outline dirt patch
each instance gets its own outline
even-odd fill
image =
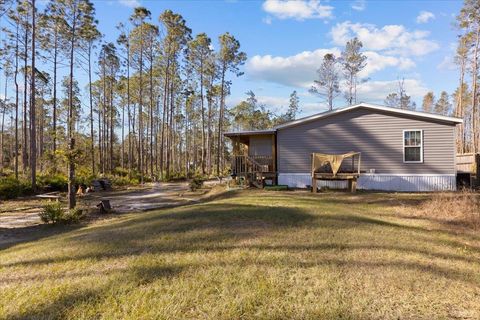
[[[217,181],[207,181],[204,188],[191,193],[187,182],[163,183],[149,184],[141,188],[97,192],[78,197],[78,207],[85,209],[88,213],[86,223],[92,223],[100,220],[116,218],[118,214],[133,213],[196,203],[208,200],[223,193],[225,188],[217,185]],[[0,248],[15,243],[32,240],[50,234],[61,232],[63,228],[43,225],[38,215],[42,209],[47,200],[30,197],[26,198],[2,202],[0,210]],[[106,215],[98,215],[96,205],[102,200],[110,200],[114,213]]]

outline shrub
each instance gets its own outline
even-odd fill
[[[137,178],[133,178],[129,179],[128,177],[120,177],[112,176],[108,178],[111,180],[111,181],[113,185],[118,186],[136,185],[139,184],[139,180]]]
[[[51,224],[62,223],[69,224],[78,223],[84,216],[82,210],[77,208],[65,211],[60,202],[51,202],[53,203],[48,203],[44,205],[43,210],[39,214],[41,220],[45,223],[53,223]]]
[[[97,177],[97,176],[92,174],[91,172],[91,168],[89,167],[82,166],[80,167],[79,167],[76,173],[76,179],[75,179],[77,184],[80,185],[90,186],[92,183]]]
[[[0,178],[0,198],[4,200],[16,198],[20,196],[32,194],[33,192],[28,182],[21,180],[16,180],[13,176],[4,177]]]
[[[113,170],[113,174],[117,176],[124,177],[128,177],[128,169],[123,168],[119,167],[117,167]]]
[[[191,191],[195,191],[203,186],[204,180],[200,178],[197,177],[192,179],[189,186]]]
[[[42,222],[47,223],[57,223],[61,221],[64,217],[65,213],[64,210],[61,205],[60,202],[54,202],[52,203],[47,203],[43,208],[39,215]]]
[[[65,212],[61,220],[63,223],[68,224],[72,224],[77,223],[84,217],[83,210],[82,210],[78,208],[74,208],[76,209],[71,209]]]
[[[66,176],[62,174],[57,173],[57,174],[46,175],[40,176],[38,178],[38,185],[43,189],[49,190],[52,191],[66,191],[68,186],[68,181]]]

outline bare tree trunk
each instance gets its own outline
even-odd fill
[[[140,59],[139,64],[140,64],[139,77],[139,115],[138,113],[139,121],[139,136],[138,140],[139,142],[138,157],[140,176],[140,183],[143,184],[144,182],[144,160],[143,162],[144,157],[143,134],[143,109],[142,111],[143,103],[143,79],[142,75],[143,71],[143,26],[141,25],[140,55]]]
[[[456,103],[457,103],[455,110],[455,116],[464,119],[463,100],[463,89],[464,85],[465,67],[466,61],[463,57],[460,63],[460,82],[458,94]],[[457,152],[465,152],[465,142],[463,138],[465,129],[465,123],[461,123],[460,125],[456,127],[457,137]],[[463,37],[460,41],[465,41]]]
[[[101,137],[102,135],[101,144],[99,142],[100,152],[100,159],[101,173],[104,174],[106,170],[105,169],[105,155],[106,151],[105,146],[105,139],[106,141],[105,134],[105,116],[107,105],[107,95],[106,90],[107,92],[106,83],[106,70],[105,61],[106,57],[105,55],[105,51],[103,51],[103,61],[104,59],[102,66],[102,92],[103,90],[102,102],[103,102],[101,111],[99,110],[99,114],[101,112],[102,126],[99,128],[102,132]]]
[[[129,178],[131,178],[132,168],[132,160],[133,162],[132,155],[133,151],[132,146],[132,134],[130,131],[131,120],[130,99],[130,58],[129,43],[127,43],[127,102],[128,124],[129,133],[128,140],[129,145],[128,156],[128,160],[129,164],[128,166]]]
[[[57,139],[57,125],[56,127],[57,121],[57,70],[58,48],[58,31],[57,22],[55,24],[54,37],[54,41],[53,64],[53,112],[52,116],[53,126],[53,152],[55,157]]]
[[[225,102],[225,81],[226,65],[222,66],[221,87],[220,105],[218,125],[217,150],[217,175],[220,176],[221,168],[220,169],[221,164],[221,160],[223,151],[223,142],[222,135],[223,125],[223,121]]]
[[[68,128],[69,146],[68,177],[68,208],[71,209],[75,208],[76,204],[75,175],[75,160],[73,155],[75,148],[75,138],[73,130],[74,119],[73,100],[73,84],[74,60],[75,40],[76,34],[77,12],[77,8],[74,4],[73,16],[72,33],[71,37],[70,60],[69,89],[69,96],[68,119]]]
[[[150,105],[150,155],[149,159],[150,165],[150,172],[152,180],[154,178],[153,163],[153,126],[154,124],[153,113],[154,106],[153,89],[153,46],[151,43],[150,52]]]
[[[5,169],[4,168],[4,128],[5,116],[7,105],[7,90],[8,76],[6,70],[5,73],[5,78],[4,97],[4,101],[2,113],[1,133],[0,140],[0,158],[1,170]]]
[[[203,75],[204,71],[203,68],[203,56],[200,63],[200,90],[201,108],[201,112],[202,124],[201,122],[202,129],[202,133],[201,131],[202,137],[201,159],[202,174],[205,175],[205,145],[206,141],[205,132],[205,118],[204,97],[204,92]]]
[[[36,53],[35,54],[36,47],[36,11],[35,0],[32,0],[32,53],[31,64],[32,62],[31,71],[31,97],[30,120],[31,125],[30,142],[30,160],[31,186],[34,191],[36,190],[36,160],[37,156],[36,147],[36,99],[35,93],[36,89],[35,78],[35,65]]]
[[[109,112],[110,124],[110,128],[109,126],[110,131],[109,136],[110,140],[109,161],[109,169],[110,173],[112,173],[115,166],[114,167],[113,151],[114,137],[115,115],[113,103],[113,89],[114,81],[113,76],[111,80],[110,78],[110,108]],[[111,74],[114,75],[113,71]]]
[[[19,105],[19,94],[18,71],[18,67],[19,63],[18,59],[19,53],[19,25],[17,21],[16,28],[16,34],[15,57],[15,70],[14,75],[15,89],[16,87],[15,94],[15,150],[14,169],[15,179],[19,180],[18,179],[19,174],[18,171],[18,154],[19,146],[18,127]]]
[[[165,70],[164,92],[163,99],[163,103],[162,126],[161,136],[160,159],[160,171],[162,181],[164,177],[164,175],[163,177],[165,166],[164,162],[165,136],[166,118],[168,114],[168,103],[167,99],[168,95],[169,79],[169,65],[170,61],[168,57],[167,58],[167,62]]]
[[[24,40],[25,38],[24,49],[24,90],[23,113],[23,146],[22,161],[23,173],[26,174],[28,167],[28,153],[27,148],[28,144],[27,119],[27,104],[28,102],[27,97],[28,79],[27,81],[28,75],[27,71],[28,67],[28,29],[29,31],[28,24],[28,18],[27,16],[25,27],[25,35]]]
[[[91,59],[92,43],[90,42],[88,46],[88,66],[89,88],[89,94],[90,116],[90,128],[91,142],[91,146],[90,150],[92,159],[91,162],[91,166],[92,174],[95,175],[95,145],[94,128],[93,107],[92,84],[92,74]]]
[[[473,148],[473,152],[476,153],[478,149],[477,141],[478,139],[477,124],[478,126],[477,113],[477,103],[478,99],[477,94],[477,86],[478,64],[478,52],[480,36],[480,26],[477,30],[476,35],[474,49],[472,65],[472,130]]]
[[[170,105],[168,125],[167,148],[167,155],[166,172],[167,178],[170,178],[172,157],[172,143],[173,125],[174,103],[174,77],[170,83]],[[176,70],[175,69],[175,65],[173,65],[172,73],[172,77],[176,76],[175,75]]]

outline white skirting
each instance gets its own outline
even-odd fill
[[[358,181],[357,188],[367,190],[400,191],[413,192],[436,191],[451,191],[456,190],[456,177],[454,174],[448,175],[426,174],[362,174]],[[279,173],[278,178],[278,183],[284,185],[295,188],[306,188],[311,186],[311,177],[310,173]],[[325,187],[333,189],[343,189],[347,188],[347,181],[317,181],[318,188]]]

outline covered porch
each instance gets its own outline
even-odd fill
[[[259,187],[264,185],[268,182],[275,184],[277,183],[276,135],[275,131],[271,130],[264,130],[260,131],[253,131],[233,132],[225,133],[225,136],[231,140],[232,144],[231,169],[233,178],[238,178],[243,177],[251,183]]]

